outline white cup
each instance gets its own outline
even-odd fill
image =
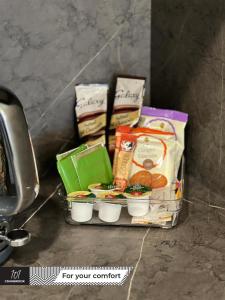
[[[119,220],[121,211],[121,207],[123,207],[119,204],[115,204],[109,203],[100,202],[102,203],[99,203],[99,213],[98,215],[99,219],[100,219],[105,222],[116,222]]]
[[[92,203],[88,203],[72,202],[71,215],[71,217],[74,221],[79,222],[85,222],[89,221],[92,217],[93,209],[93,205]]]
[[[128,208],[128,212],[131,216],[136,217],[138,217],[146,215],[149,211],[149,200],[143,200],[127,199]]]

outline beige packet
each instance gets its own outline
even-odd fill
[[[123,125],[127,125],[132,127],[138,123],[142,107],[145,90],[145,78],[134,78],[118,77],[117,79],[115,95],[113,109],[113,111],[110,122],[109,145],[109,150],[112,154],[115,149],[115,130],[117,126]]]
[[[75,85],[76,99],[76,106],[75,108],[78,125],[79,134],[82,141],[90,146],[100,143],[105,144],[105,138],[106,118],[107,106],[108,84],[88,84],[86,85],[82,84],[76,86]]]
[[[162,164],[161,168],[165,167],[165,171],[161,170],[158,171],[164,171],[172,173],[170,177],[174,179],[168,182],[172,184],[176,183],[179,168],[185,145],[184,136],[185,138],[185,129],[188,119],[188,114],[183,112],[165,109],[162,109],[150,107],[143,107],[142,110],[140,120],[138,126],[143,127],[155,130],[160,130],[164,131],[169,132],[175,136],[172,140],[169,136],[163,138],[167,146],[168,150],[168,156],[170,155],[167,160],[169,164]]]
[[[166,132],[154,129],[142,128],[132,128],[128,126],[118,126],[116,133],[116,147],[114,156],[113,173],[115,178],[114,181],[116,185],[124,188],[128,184],[132,185],[139,184],[146,186],[152,189],[156,189],[164,187],[173,182],[174,178],[174,164],[177,151],[176,152],[175,134],[172,132]],[[130,156],[125,152],[133,150]],[[132,147],[133,144],[136,147]]]

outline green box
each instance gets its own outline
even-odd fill
[[[60,155],[57,155],[57,167],[60,175],[63,181],[67,194],[76,191],[84,190],[88,190],[88,185],[95,183],[109,183],[113,180],[111,163],[106,148],[102,144],[98,144],[89,148],[85,145],[81,145],[81,146],[75,149]]]
[[[80,186],[78,176],[75,167],[73,163],[73,157],[80,152],[86,149],[87,149],[87,145],[81,145],[79,147],[69,151],[62,154],[59,154],[56,156],[57,160],[57,168],[62,180],[67,193],[68,194],[74,191],[80,190]]]

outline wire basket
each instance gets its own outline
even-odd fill
[[[184,167],[185,161],[183,156],[182,158],[179,173],[178,180],[168,188],[165,188],[154,190],[148,199],[132,198],[121,199],[83,198],[69,198],[64,195],[63,194],[65,214],[65,220],[68,224],[75,225],[85,225],[132,226],[157,227],[169,229],[177,225],[180,212],[181,212],[183,199],[184,187]]]

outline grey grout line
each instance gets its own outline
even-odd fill
[[[207,220],[209,224],[210,222],[210,215],[211,211],[210,210],[211,201],[210,192],[208,188],[208,194],[207,192],[208,196],[208,203],[207,216]]]
[[[119,27],[112,35],[109,39],[94,56],[85,64],[82,68],[72,79],[63,89],[58,95],[49,105],[46,109],[41,115],[39,119],[31,126],[30,131],[31,131],[38,125],[40,120],[45,116],[47,111],[52,107],[63,94],[70,85],[78,78],[93,61],[101,54],[110,43],[119,33],[124,25],[124,23],[119,26]]]
[[[225,210],[225,207],[223,207],[215,205],[209,204],[209,207],[218,209]]]
[[[182,201],[187,202],[191,204],[194,204],[194,202],[189,200],[185,198],[182,199],[184,200]]]
[[[30,216],[28,218],[20,227],[20,229],[23,228],[26,223],[30,221],[37,212],[52,198],[56,193],[59,188],[62,184],[61,183],[57,185],[55,189],[45,200]]]
[[[145,233],[142,239],[142,243],[141,244],[139,256],[137,261],[133,272],[131,278],[129,285],[127,296],[127,298],[125,299],[129,300],[130,298],[132,286],[133,280],[135,276],[137,270],[142,257],[143,249],[145,240],[150,230],[150,228],[148,228]]]
[[[189,200],[185,198],[182,200],[185,202],[187,202],[194,205],[197,203],[199,203],[203,206],[211,208],[215,208],[221,210],[219,209],[224,210],[225,210],[225,207],[220,206],[211,204],[210,202],[210,198],[208,203],[198,198],[193,197],[192,200],[194,201]]]

